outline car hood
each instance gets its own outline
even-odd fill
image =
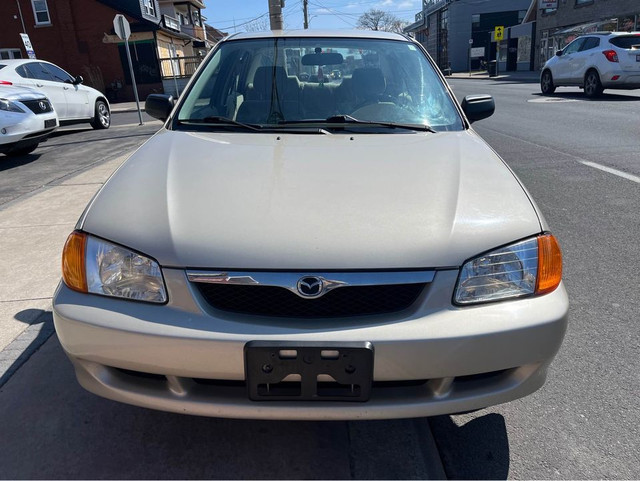
[[[0,86],[0,98],[14,101],[33,100],[37,100],[41,99],[46,98],[45,94],[36,90],[29,88],[24,87],[8,86]]]
[[[526,192],[500,158],[472,131],[429,133],[340,135],[209,133],[161,130],[120,167],[95,198],[79,224],[83,230],[151,256],[163,266],[228,269],[386,269],[460,266],[465,260],[484,251],[541,232],[540,221]]]

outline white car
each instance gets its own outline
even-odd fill
[[[89,122],[94,129],[108,129],[111,122],[109,102],[100,91],[82,84],[83,80],[81,76],[74,77],[59,67],[49,62],[35,59],[18,59],[16,60],[0,60],[0,85],[13,85],[34,88],[45,93],[53,105],[57,113],[61,124],[67,124]]]
[[[59,125],[57,115],[50,102],[43,93],[31,89],[0,85],[0,152],[10,156],[26,155],[36,149],[39,143],[48,137]]]
[[[553,94],[557,86],[577,86],[583,88],[587,97],[597,97],[606,89],[640,89],[640,32],[599,32],[582,36],[574,40],[562,50],[557,51],[555,56],[547,61],[543,68],[540,80],[542,93],[546,95]]]

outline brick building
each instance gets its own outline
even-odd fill
[[[556,8],[538,9],[538,0],[534,0],[525,21],[536,20],[536,69],[538,69],[560,49],[580,35],[597,31],[640,31],[640,0],[558,0]]]
[[[130,23],[132,34],[129,41],[131,55],[140,98],[144,99],[149,93],[162,92],[176,84],[176,78],[188,77],[204,54],[216,41],[208,41],[201,10],[205,7],[201,0],[173,1],[165,0],[3,0],[0,14],[0,58],[24,58],[28,57],[19,34],[24,31],[28,34],[37,58],[55,63],[73,75],[83,75],[86,84],[105,93],[110,100],[133,100],[133,95],[124,42],[116,36],[113,27],[114,15],[123,13]]]

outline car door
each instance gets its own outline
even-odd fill
[[[46,63],[46,67],[53,77],[55,81],[62,84],[62,88],[64,92],[67,104],[67,119],[73,119],[88,118],[93,116],[93,113],[89,106],[89,97],[88,93],[80,84],[76,84],[74,78],[64,70],[54,64]]]
[[[554,83],[557,85],[571,83],[573,77],[572,64],[575,54],[579,51],[584,41],[584,37],[582,37],[575,40],[566,47],[558,58],[556,65],[555,71],[551,72],[553,73]]]
[[[571,77],[571,81],[575,83],[581,83],[584,79],[587,69],[594,64],[593,56],[596,52],[595,48],[599,46],[601,40],[597,37],[585,37],[584,41],[581,46],[579,51],[572,56],[573,57],[570,63]]]
[[[47,68],[47,64],[35,61],[23,65],[30,75],[33,83],[32,87],[44,93],[48,97],[57,113],[60,121],[67,120],[68,116],[67,102],[65,92],[63,88],[63,83],[57,82]]]

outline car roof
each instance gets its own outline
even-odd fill
[[[397,33],[379,31],[365,30],[326,30],[320,29],[316,30],[310,29],[304,30],[283,30],[255,32],[247,32],[235,34],[230,36],[225,39],[226,41],[233,40],[261,38],[267,38],[310,37],[351,38],[374,39],[383,39],[409,41],[408,37]]]

